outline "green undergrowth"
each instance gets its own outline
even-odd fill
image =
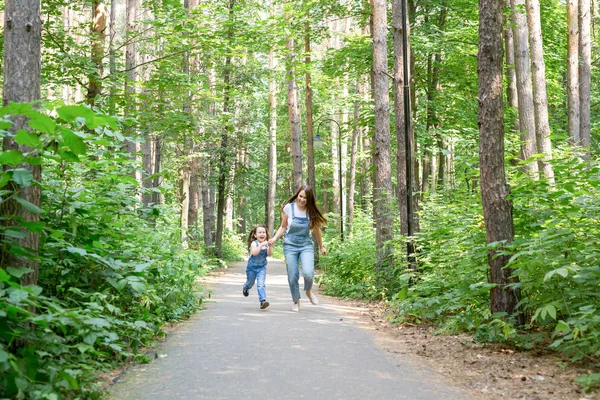
[[[600,169],[597,162],[586,163],[568,152],[556,152],[554,163],[557,184],[551,186],[545,179],[533,180],[524,176],[516,169],[510,171],[515,232],[515,241],[505,247],[511,256],[509,265],[520,282],[513,285],[521,294],[519,309],[526,317],[526,326],[518,326],[505,314],[491,314],[489,293],[494,284],[488,283],[488,251],[500,243],[486,245],[484,220],[479,194],[460,190],[429,196],[419,209],[421,229],[414,241],[418,250],[416,270],[408,270],[401,237],[392,243],[397,255],[392,279],[383,287],[377,286],[375,240],[372,222],[359,215],[353,236],[342,243],[332,235],[328,235],[329,256],[321,260],[322,275],[320,281],[326,293],[335,296],[364,299],[385,299],[395,313],[397,322],[427,323],[437,325],[445,332],[471,332],[476,340],[484,342],[503,342],[524,350],[545,345],[574,362],[583,362],[592,369],[592,374],[577,378],[584,390],[591,390],[600,383],[599,375],[595,373],[600,364]]]
[[[182,242],[178,209],[168,204],[154,204],[144,207],[139,200],[141,189],[132,172],[140,166],[124,150],[123,121],[80,106],[49,105],[47,110],[20,104],[11,104],[1,113],[27,115],[32,132],[20,131],[14,139],[33,148],[29,154],[16,150],[1,152],[0,159],[7,168],[0,173],[0,202],[3,207],[15,202],[40,218],[39,222],[26,222],[9,214],[3,214],[0,229],[3,254],[26,260],[35,259],[40,267],[36,285],[21,286],[21,278],[32,270],[9,264],[4,258],[0,274],[0,398],[19,399],[96,399],[104,396],[97,383],[98,373],[110,370],[127,361],[147,361],[141,350],[151,345],[164,334],[161,328],[165,323],[185,319],[201,306],[204,295],[198,283],[198,277],[221,264],[197,243],[190,240]],[[40,208],[21,197],[23,190],[36,185],[41,187],[42,199]],[[40,235],[39,253],[35,256],[20,242],[30,231]],[[239,257],[239,240],[227,236],[223,248],[226,257]],[[30,170],[22,167],[22,163],[43,164],[42,180],[36,183]],[[156,189],[168,199],[173,199],[177,191],[166,186]],[[7,129],[11,122],[2,119],[0,129]],[[9,132],[0,130],[0,134],[7,136]]]

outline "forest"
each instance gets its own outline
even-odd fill
[[[466,332],[482,343],[509,343],[517,349],[548,348],[570,363],[583,363],[591,372],[575,378],[585,392],[600,386],[600,188],[598,88],[600,13],[597,1],[583,0],[336,0],[267,1],[239,0],[33,0],[0,0],[2,28],[2,93],[0,173],[1,234],[0,303],[0,397],[15,399],[103,398],[97,375],[130,361],[149,361],[143,350],[165,335],[163,326],[192,316],[209,295],[197,278],[246,256],[245,240],[252,226],[266,224],[271,235],[279,225],[282,204],[304,183],[314,188],[318,205],[329,220],[322,234],[329,253],[318,260],[318,282],[326,295],[386,303],[398,323],[433,324],[443,332]]]

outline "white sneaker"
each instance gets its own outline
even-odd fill
[[[295,303],[294,303],[292,308],[291,309],[292,311],[299,312],[300,310],[300,301],[299,301]]]
[[[318,305],[319,303],[318,298],[312,292],[309,294],[307,294],[307,296],[312,304],[314,305]]]

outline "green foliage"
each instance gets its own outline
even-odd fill
[[[372,299],[379,298],[381,294],[376,284],[375,266],[376,260],[374,249],[375,245],[375,237],[371,219],[365,214],[357,213],[355,220],[355,234],[351,237],[346,237],[344,242],[340,242],[339,233],[328,229],[326,233],[328,255],[319,259],[319,267],[322,271],[317,280],[326,294],[341,297],[363,299]],[[330,215],[329,221],[333,220]]]
[[[199,251],[185,250],[180,243],[180,229],[173,223],[175,211],[169,207],[159,208],[158,217],[151,221],[149,211],[140,207],[137,197],[138,184],[131,174],[136,166],[127,153],[115,149],[124,148],[117,118],[97,113],[84,106],[63,106],[35,109],[28,105],[11,104],[2,108],[2,115],[27,115],[32,132],[19,131],[13,139],[23,145],[33,146],[29,152],[14,150],[0,153],[0,158],[13,167],[2,172],[0,204],[13,200],[29,211],[40,215],[40,222],[25,222],[9,215],[2,215],[5,223],[1,227],[3,250],[27,259],[33,256],[18,242],[29,232],[40,233],[39,270],[39,286],[20,286],[19,279],[30,270],[9,265],[0,270],[0,385],[3,396],[17,399],[68,398],[99,398],[101,394],[95,383],[97,371],[107,370],[126,360],[143,358],[138,351],[152,344],[164,323],[188,317],[203,301],[195,278],[210,267],[208,258]],[[41,185],[43,198],[41,209],[18,196],[22,190],[30,185]],[[42,182],[35,182],[29,169],[17,164],[22,161],[43,164],[44,173]],[[2,131],[3,136],[12,136],[8,131]]]

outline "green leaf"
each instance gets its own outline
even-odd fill
[[[78,254],[82,256],[83,256],[87,255],[87,251],[85,249],[73,247],[67,247],[66,250],[71,253]]]
[[[56,123],[52,119],[45,115],[40,113],[36,113],[32,118],[28,120],[28,125],[32,128],[40,132],[45,133],[54,133],[56,129]]]
[[[105,327],[109,327],[110,323],[106,320],[102,318],[90,318],[83,321],[84,324],[93,326],[98,328]]]
[[[75,154],[85,154],[87,150],[87,146],[83,140],[78,136],[69,130],[66,129],[61,132],[65,143]]]
[[[0,164],[10,165],[12,166],[16,166],[21,162],[23,158],[23,154],[18,150],[10,150],[0,154]]]
[[[7,229],[4,233],[5,236],[8,237],[16,239],[23,239],[27,237],[27,233],[19,230],[11,229]]]
[[[94,112],[90,109],[84,106],[65,106],[59,108],[56,110],[60,117],[65,120],[69,122],[73,122],[79,117],[83,117],[86,121],[94,118]]]
[[[40,142],[40,140],[39,136],[33,133],[27,131],[23,129],[20,129],[17,133],[17,134],[14,138],[14,140],[18,143],[22,145],[34,147],[38,146]]]
[[[33,272],[34,271],[28,268],[16,267],[7,267],[6,270],[9,274],[15,277],[20,279],[25,274]]]
[[[66,150],[59,150],[58,152],[61,158],[66,161],[73,162],[80,162],[80,160],[78,156],[74,153],[70,151]]]
[[[5,172],[0,172],[0,189],[4,187],[10,180],[11,178],[10,174],[9,174]]]
[[[18,185],[22,187],[26,187],[30,186],[33,181],[33,174],[31,170],[24,168],[17,168],[19,169],[12,170],[12,178]]]
[[[28,211],[34,214],[41,214],[43,210],[26,200],[17,196],[15,196],[12,198],[16,201],[24,208]]]
[[[91,350],[95,349],[94,348],[94,347],[88,344],[84,343],[79,343],[75,346],[83,355],[86,351]]]
[[[131,288],[139,294],[143,294],[147,289],[146,285],[141,282],[131,281],[130,280],[129,284]]]
[[[10,276],[4,269],[0,268],[0,282],[7,282],[10,280]]]

